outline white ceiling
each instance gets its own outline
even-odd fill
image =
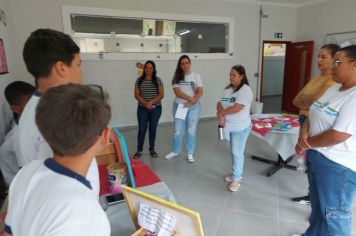
[[[302,6],[319,3],[324,2],[329,0],[227,0],[225,1],[236,2],[252,3],[257,4],[268,4],[277,5],[292,6],[299,7],[297,6]]]

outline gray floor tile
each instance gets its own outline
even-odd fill
[[[189,202],[179,202],[179,204],[191,209],[200,213],[200,215],[205,235],[206,236],[214,236],[218,234],[216,234],[222,218],[224,210],[210,207],[211,206],[201,205]]]
[[[291,222],[280,220],[279,223],[279,235],[282,236],[289,236],[295,234],[300,234],[304,233],[307,228],[308,228],[309,224],[305,223],[299,223]]]
[[[231,193],[226,190],[224,183],[220,184],[212,184],[195,180],[193,180],[184,191],[182,195],[178,200],[179,201],[190,202],[198,204],[204,202],[206,205],[219,208],[225,208],[227,204],[229,196]]]
[[[227,235],[250,236],[274,236],[278,235],[278,220],[254,215],[252,215],[230,211],[226,211],[224,214],[216,235],[223,236]]]

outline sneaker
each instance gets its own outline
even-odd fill
[[[224,177],[224,181],[227,182],[232,182],[233,180],[233,178],[231,174],[226,175]]]
[[[233,181],[229,183],[227,187],[229,191],[234,192],[236,192],[239,188],[241,184],[240,181],[236,180],[233,180]]]
[[[195,160],[192,154],[190,154],[187,156],[187,160],[190,164],[191,163],[195,162]]]
[[[179,154],[172,152],[169,153],[164,156],[164,158],[167,160],[169,160],[177,156]]]
[[[138,159],[142,156],[142,152],[137,151],[134,155],[133,157],[134,159]]]
[[[298,204],[305,205],[310,205],[311,203],[309,195],[306,196],[300,197],[298,197],[292,198],[292,201]]]
[[[158,158],[158,155],[156,151],[152,150],[150,150],[150,154],[152,158]]]

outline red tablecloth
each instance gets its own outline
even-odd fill
[[[277,123],[284,124],[288,124],[292,127],[298,127],[299,125],[298,117],[294,115],[277,115],[279,116],[274,116],[266,118],[267,117],[260,118],[256,118],[252,120],[252,130],[258,133],[263,136],[265,136]]]

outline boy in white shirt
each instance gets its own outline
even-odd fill
[[[10,108],[13,113],[14,119],[14,123],[12,128],[6,135],[3,143],[1,143],[0,150],[0,166],[1,172],[8,187],[16,174],[19,170],[18,161],[15,154],[15,150],[17,149],[17,134],[18,128],[17,126],[18,120],[22,112],[28,101],[34,92],[35,91],[35,87],[25,82],[21,81],[16,81],[9,84],[5,89],[5,97],[10,106]]]
[[[10,235],[25,236],[55,235],[60,236],[106,236],[110,235],[110,225],[106,215],[93,192],[90,182],[85,178],[96,153],[102,149],[108,142],[110,137],[110,130],[107,126],[111,116],[111,111],[109,105],[105,103],[98,93],[85,86],[77,84],[66,84],[49,89],[41,98],[36,109],[36,115],[35,119],[39,130],[54,152],[54,156],[45,160],[35,160],[23,167],[15,177],[10,187],[8,213],[5,220],[5,232]]]
[[[80,50],[74,41],[67,35],[61,32],[49,29],[39,29],[31,33],[24,46],[23,53],[23,57],[28,71],[34,76],[37,89],[25,108],[19,122],[18,140],[19,146],[18,151],[15,155],[19,157],[19,165],[21,167],[34,160],[41,159],[43,160],[53,156],[52,150],[40,133],[35,123],[35,110],[41,95],[51,88],[70,83],[80,83],[82,78],[81,62],[79,54]],[[98,197],[99,194],[99,176],[97,164],[94,158],[87,177],[93,187],[93,190]]]

